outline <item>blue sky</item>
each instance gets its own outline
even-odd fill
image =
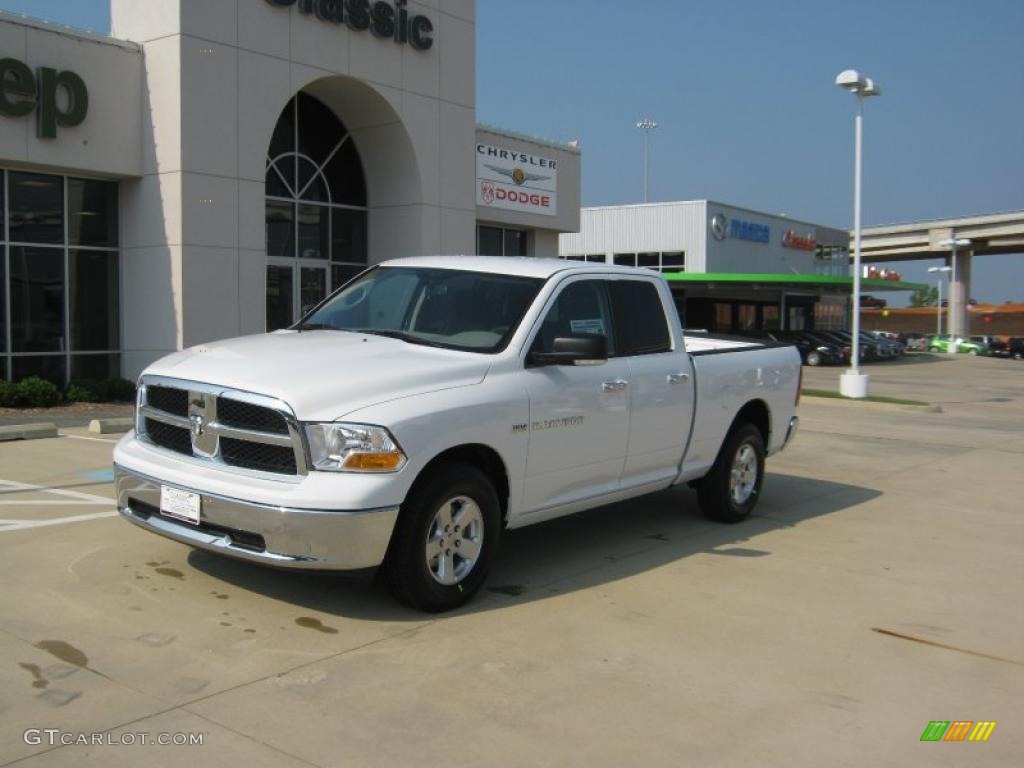
[[[834,76],[844,68],[858,68],[879,81],[884,94],[866,103],[864,130],[864,224],[868,225],[1024,209],[1024,3],[1020,0],[860,0],[856,3],[827,0],[726,0],[477,0],[478,121],[557,140],[579,139],[583,153],[583,205],[638,202],[642,197],[641,138],[633,123],[643,115],[660,122],[651,136],[651,200],[708,198],[840,227],[852,225],[853,98],[833,85]],[[0,0],[3,9],[106,32],[110,26],[107,0]],[[977,258],[972,293],[980,301],[1024,300],[1024,255]],[[908,279],[926,281],[926,263],[896,265]]]

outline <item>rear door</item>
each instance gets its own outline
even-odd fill
[[[615,358],[610,303],[605,279],[582,276],[569,279],[550,303],[530,345],[530,351],[550,352],[555,337],[577,334],[599,334],[607,337],[609,344],[609,360],[601,365],[550,365],[526,368],[524,374],[530,403],[529,443],[524,491],[524,510],[535,511],[614,491],[618,486],[624,462],[629,422],[629,366],[623,358]]]
[[[612,280],[609,284],[614,320],[617,352],[627,360],[629,368],[630,420],[625,462],[621,484],[623,488],[673,480],[676,476],[689,434],[694,405],[694,385],[691,359],[683,348],[681,337],[675,340],[667,321],[668,307],[664,303],[655,279],[627,279]]]

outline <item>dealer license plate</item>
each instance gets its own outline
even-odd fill
[[[200,494],[166,486],[161,486],[160,510],[162,514],[198,526],[200,519]]]

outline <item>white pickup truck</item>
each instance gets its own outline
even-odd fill
[[[118,506],[124,518],[145,529],[189,545],[257,563],[294,568],[337,570],[380,569],[395,597],[418,609],[437,612],[462,604],[481,587],[503,531],[687,483],[696,487],[701,508],[713,519],[735,523],[751,514],[762,489],[765,456],[782,449],[796,432],[801,359],[793,346],[685,337],[667,284],[656,272],[559,260],[470,257],[424,257],[389,261],[371,268],[335,292],[289,330],[210,343],[167,356],[145,370],[139,380],[135,430],[117,443],[114,460]]]

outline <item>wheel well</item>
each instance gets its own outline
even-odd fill
[[[743,406],[737,415],[730,430],[739,424],[746,423],[751,423],[760,431],[766,448],[769,444],[771,425],[769,409],[763,400],[752,400]]]
[[[509,490],[508,474],[504,463],[499,454],[491,447],[481,444],[465,444],[448,449],[434,457],[420,472],[409,493],[411,495],[419,483],[423,481],[441,462],[456,461],[471,465],[484,474],[491,482],[499,499],[502,521],[507,521]]]

